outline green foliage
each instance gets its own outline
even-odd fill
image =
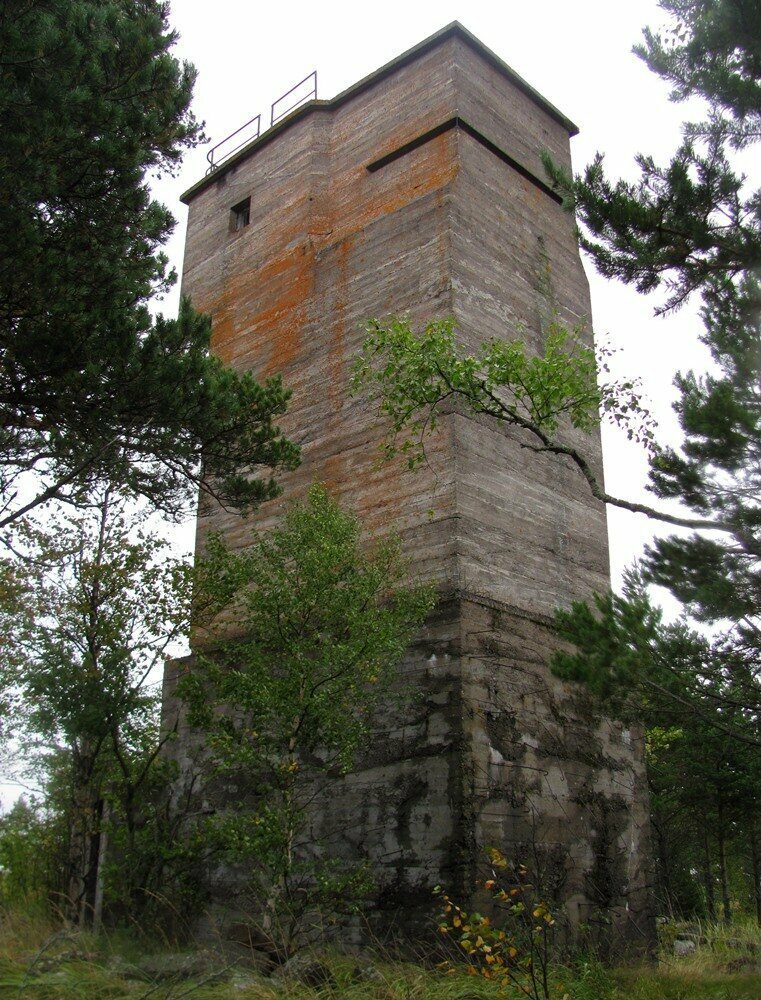
[[[134,841],[140,789],[147,785],[159,751],[157,694],[148,683],[153,670],[162,663],[173,642],[188,631],[190,607],[190,567],[167,554],[168,543],[147,532],[136,517],[130,520],[124,504],[107,489],[88,511],[46,523],[44,529],[27,523],[14,558],[5,560],[6,577],[13,579],[10,603],[0,605],[1,631],[15,655],[3,660],[0,687],[11,710],[6,721],[5,738],[16,737],[26,766],[49,786],[52,810],[69,824],[68,853],[60,888],[71,918],[89,920],[103,875],[101,837],[116,819],[125,826],[128,839]]]
[[[111,927],[138,925],[147,940],[160,936],[162,940],[182,941],[192,932],[195,915],[202,911],[208,900],[203,876],[208,866],[220,853],[217,839],[209,836],[208,826],[195,810],[194,783],[182,780],[175,763],[156,753],[165,742],[153,731],[141,754],[133,753],[129,759],[130,770],[127,776],[114,774],[108,785],[110,812],[103,826],[108,836],[109,852],[103,872],[106,923]]]
[[[676,916],[717,918],[720,914],[727,923],[742,913],[753,913],[756,908],[756,884],[758,876],[758,849],[752,839],[759,834],[757,808],[759,786],[756,764],[757,752],[697,718],[667,727],[650,726],[647,737],[647,755],[654,839],[659,870],[659,901],[662,911]]]
[[[30,909],[35,903],[44,902],[57,883],[56,868],[60,866],[63,840],[61,824],[55,815],[43,809],[37,800],[20,797],[6,815],[0,816],[0,906],[5,908],[22,905]]]
[[[433,601],[431,587],[401,585],[408,570],[396,538],[378,543],[369,557],[361,553],[359,520],[339,507],[323,487],[311,487],[306,502],[289,508],[281,528],[260,536],[243,552],[231,552],[219,537],[211,539],[200,565],[199,589],[207,611],[233,618],[241,638],[224,638],[225,619],[209,627],[217,645],[213,655],[198,654],[200,670],[184,683],[188,695],[193,684],[198,695],[192,702],[197,722],[211,725],[213,712],[203,692],[205,683],[213,683],[218,702],[244,710],[253,727],[242,729],[227,718],[218,719],[213,731],[215,746],[246,754],[244,763],[258,763],[272,774],[279,772],[294,737],[302,754],[321,752],[326,767],[350,768],[356,750],[367,736],[369,709],[374,705]]]
[[[637,183],[607,180],[600,155],[579,179],[572,180],[547,163],[550,173],[575,205],[583,226],[582,241],[601,273],[629,282],[645,293],[664,285],[669,294],[662,309],[676,309],[693,291],[702,295],[703,343],[710,352],[714,366],[709,374],[681,373],[674,381],[679,394],[675,407],[685,437],[680,449],[660,446],[652,457],[651,488],[659,497],[680,500],[698,514],[722,524],[730,536],[726,541],[698,536],[660,540],[650,549],[644,565],[651,579],[669,588],[703,621],[718,622],[725,618],[737,623],[739,641],[757,646],[759,608],[758,561],[761,554],[759,509],[761,434],[761,400],[757,391],[761,376],[761,289],[757,278],[761,260],[761,203],[759,192],[750,190],[746,178],[734,171],[726,150],[749,146],[758,140],[761,14],[755,0],[667,0],[660,6],[673,15],[672,28],[664,35],[645,31],[645,43],[636,50],[656,72],[672,83],[674,99],[699,98],[707,107],[708,118],[702,123],[685,123],[684,140],[668,167],[657,167],[649,157],[639,157],[640,178]]]
[[[549,1000],[552,995],[568,1000],[563,984],[551,987],[550,974],[552,942],[551,937],[555,919],[549,906],[537,896],[524,865],[511,865],[498,850],[493,848],[488,851],[491,877],[478,883],[489,896],[489,909],[495,912],[493,916],[465,911],[446,894],[436,890],[441,897],[442,910],[438,919],[438,931],[453,945],[457,956],[465,960],[467,973],[499,984],[501,996],[515,986],[520,993],[534,1000]],[[440,966],[450,973],[457,969],[453,960],[447,960]]]
[[[637,157],[641,178],[635,183],[607,180],[600,153],[580,177],[572,181],[546,159],[549,174],[574,204],[585,227],[581,240],[602,273],[634,284],[645,293],[664,284],[669,293],[666,308],[678,306],[692,291],[710,286],[726,291],[731,281],[755,270],[761,261],[761,233],[757,193],[747,190],[744,177],[734,170],[726,154],[727,147],[743,148],[759,140],[761,73],[758,40],[761,35],[761,14],[755,0],[665,0],[659,5],[672,16],[670,28],[662,34],[645,29],[645,43],[634,49],[650,68],[672,85],[672,99],[700,98],[706,104],[708,117],[701,123],[686,123],[684,139],[668,166],[657,166],[650,156]]]
[[[696,94],[702,94],[724,113],[737,130],[732,144],[737,148],[759,134],[761,123],[761,58],[758,41],[761,36],[761,13],[757,4],[743,0],[663,0],[659,6],[674,16],[673,29],[665,35],[648,29],[644,31],[645,43],[634,48],[635,52],[646,61],[651,69],[672,85],[672,99],[679,101]]]
[[[561,430],[568,425],[587,433],[600,423],[600,410],[627,428],[629,435],[647,443],[651,431],[632,382],[613,386],[597,380],[607,367],[599,365],[593,350],[581,343],[582,330],[569,331],[553,320],[547,327],[544,355],[531,355],[521,340],[493,340],[483,343],[476,354],[464,355],[456,343],[454,320],[431,321],[420,334],[413,332],[405,318],[391,318],[385,325],[376,320],[369,322],[362,355],[353,368],[353,392],[361,392],[377,403],[391,426],[382,449],[387,459],[401,452],[413,468],[424,459],[424,436],[435,429],[443,407],[459,402],[471,414],[481,414],[528,432],[527,447],[567,455],[583,463],[583,457],[562,442]]]
[[[22,566],[25,580],[24,617],[18,618],[18,604],[9,611],[16,624],[16,643],[23,658],[21,666],[4,673],[3,686],[22,691],[27,708],[23,721],[29,731],[47,747],[103,744],[129,719],[139,743],[138,728],[154,709],[154,700],[143,685],[154,665],[161,662],[172,642],[185,633],[189,623],[189,566],[168,555],[169,543],[143,530],[137,518],[130,523],[124,505],[108,489],[88,513],[47,521],[44,527],[27,525]],[[127,746],[133,734],[123,733]]]
[[[660,869],[661,905],[666,913],[716,915],[719,893],[725,918],[732,916],[731,896],[749,909],[757,907],[759,865],[758,804],[761,793],[757,772],[759,703],[756,664],[721,637],[713,640],[695,631],[683,620],[666,625],[661,610],[653,605],[640,575],[628,573],[622,595],[595,596],[595,611],[582,602],[556,614],[557,633],[575,649],[555,653],[551,667],[562,677],[587,684],[613,715],[646,726],[651,804],[655,846]]]
[[[665,33],[648,30],[636,52],[671,85],[673,100],[694,99],[706,110],[704,121],[684,123],[682,142],[668,165],[659,166],[648,156],[637,157],[640,176],[637,182],[609,181],[599,154],[581,177],[572,180],[547,162],[549,173],[576,208],[582,225],[581,241],[602,273],[633,284],[643,293],[662,288],[667,294],[660,311],[678,308],[694,291],[701,295],[702,342],[713,360],[709,373],[681,372],[674,381],[679,397],[674,405],[684,437],[679,448],[659,444],[651,455],[650,489],[660,498],[680,501],[696,516],[695,527],[721,526],[722,533],[660,538],[647,549],[636,582],[631,577],[622,596],[597,597],[595,611],[577,605],[557,618],[560,633],[577,648],[556,658],[555,667],[562,675],[585,682],[618,711],[638,716],[648,726],[654,826],[666,905],[675,910],[697,910],[715,916],[719,893],[725,920],[731,916],[733,895],[754,908],[761,922],[761,858],[759,854],[759,790],[751,762],[761,741],[758,665],[761,648],[761,395],[761,285],[761,197],[732,163],[732,151],[750,148],[761,136],[761,10],[755,0],[663,0],[661,7],[673,17]],[[666,628],[643,592],[646,582],[666,586],[685,608],[685,619]],[[689,619],[712,626],[713,639],[689,627]],[[694,899],[694,872],[700,872],[702,901]]]
[[[727,317],[710,297],[703,313],[707,331],[702,340],[710,347],[718,373],[699,377],[691,372],[677,377],[676,384],[681,396],[675,406],[685,437],[681,451],[664,447],[653,462],[650,487],[661,497],[678,498],[698,512],[708,512],[732,525],[732,538],[726,541],[698,536],[660,539],[649,549],[644,565],[650,580],[668,587],[698,620],[714,623],[733,622],[738,647],[759,650],[759,623],[761,619],[761,585],[759,581],[761,514],[756,500],[761,492],[761,401],[757,392],[761,376],[761,322],[759,286],[755,278],[747,277],[733,293],[721,292],[723,298],[732,299]]]
[[[267,932],[286,927],[310,905],[330,895],[335,902],[355,879],[303,853],[308,807],[318,793],[327,801],[329,781],[349,770],[370,733],[375,710],[389,686],[411,638],[434,603],[431,587],[404,584],[408,570],[396,539],[378,542],[368,554],[362,551],[359,520],[339,507],[323,487],[313,486],[304,502],[290,507],[280,528],[255,537],[249,549],[232,553],[218,537],[211,539],[199,569],[197,597],[207,621],[205,636],[199,632],[200,651],[178,687],[188,704],[191,723],[204,729],[217,771],[236,778],[257,803],[253,809],[228,812],[217,825],[216,834],[232,857],[245,858],[262,893]],[[277,946],[288,952],[293,934],[289,929]]]
[[[594,610],[585,602],[574,602],[569,610],[556,610],[555,624],[558,634],[574,647],[574,651],[561,650],[554,654],[552,662],[553,672],[565,679],[583,683],[602,701],[606,702],[615,715],[626,715],[634,692],[641,694],[639,686],[651,661],[655,641],[662,627],[662,613],[653,607],[637,577],[630,572],[625,583],[624,596],[609,593],[594,596]]]
[[[201,140],[201,129],[189,109],[195,70],[170,55],[176,37],[168,25],[168,5],[155,0],[34,0],[20,5],[5,1],[0,20],[0,277],[0,426],[2,526],[18,519],[26,509],[57,498],[79,501],[98,479],[117,482],[174,514],[194,500],[202,456],[209,487],[222,502],[247,507],[277,492],[272,480],[251,476],[261,464],[271,471],[294,466],[298,450],[285,439],[273,421],[283,412],[289,395],[277,378],[259,386],[250,375],[237,376],[208,354],[209,322],[183,303],[178,320],[151,319],[147,302],[176,280],[161,249],[175,225],[169,210],[150,198],[148,174],[173,171],[184,149]]]

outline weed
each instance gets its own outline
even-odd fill
[[[474,911],[469,913],[452,901],[448,895],[441,893],[442,909],[439,919],[439,932],[454,944],[455,954],[466,960],[466,973],[497,984],[502,993],[513,987],[532,1000],[550,1000],[551,996],[566,997],[563,987],[552,987],[550,981],[550,961],[555,917],[546,902],[536,896],[535,886],[529,881],[527,868],[523,865],[513,865],[494,847],[487,851],[492,876],[477,885],[490,895],[495,917],[486,916]],[[451,959],[441,964],[448,975],[457,968]]]

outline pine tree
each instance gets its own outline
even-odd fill
[[[729,867],[742,869],[745,900],[757,909],[759,897],[757,831],[761,793],[757,763],[761,740],[758,729],[761,704],[756,663],[727,636],[708,637],[691,628],[685,619],[665,624],[662,610],[653,605],[641,575],[629,571],[622,594],[597,595],[594,610],[582,601],[555,615],[558,634],[574,648],[555,653],[552,669],[565,679],[585,684],[601,699],[610,715],[644,724],[647,732],[648,766],[656,857],[660,870],[661,905],[666,912],[687,915],[699,911],[712,918],[720,912],[729,919]],[[700,872],[702,894],[696,897],[691,872]]]
[[[694,293],[701,297],[702,340],[714,362],[708,374],[680,373],[675,380],[678,396],[674,405],[684,437],[680,447],[657,447],[651,461],[650,488],[657,497],[680,500],[694,515],[723,524],[724,535],[702,533],[659,539],[646,550],[639,579],[631,575],[622,596],[597,597],[597,614],[581,604],[557,616],[558,630],[577,650],[556,656],[554,670],[568,678],[586,681],[644,719],[657,752],[651,753],[650,773],[662,876],[671,902],[680,871],[700,870],[707,915],[730,915],[730,861],[743,868],[749,896],[761,921],[758,758],[761,714],[761,325],[761,195],[733,165],[733,152],[746,150],[761,138],[761,8],[751,0],[663,0],[661,7],[673,16],[671,30],[662,35],[647,29],[637,53],[672,86],[672,99],[701,98],[707,111],[704,121],[685,123],[682,143],[666,167],[640,155],[638,183],[608,180],[601,155],[574,182],[547,163],[550,173],[576,208],[582,226],[581,241],[602,273],[633,284],[643,293],[666,290],[660,313],[676,309]],[[686,609],[681,622],[665,628],[643,589],[647,582],[666,586]],[[690,627],[689,618],[712,626],[712,639]]]
[[[732,164],[730,151],[750,148],[761,136],[761,7],[753,0],[663,0],[660,6],[674,17],[670,31],[662,35],[646,29],[644,43],[634,50],[672,86],[672,99],[701,98],[708,110],[704,121],[685,124],[683,140],[668,166],[658,166],[649,156],[638,156],[639,182],[609,181],[600,154],[575,182],[550,166],[551,173],[575,205],[582,227],[581,240],[601,273],[633,284],[645,294],[663,287],[668,294],[659,312],[676,309],[694,292],[702,297],[702,340],[715,364],[710,374],[680,373],[674,382],[679,395],[675,405],[684,437],[681,448],[659,447],[652,461],[650,488],[658,497],[678,499],[696,515],[730,527],[724,539],[704,534],[659,540],[649,549],[644,563],[649,579],[670,589],[698,620],[710,622],[732,621],[738,646],[761,652],[761,332],[761,195]]]
[[[147,306],[152,294],[163,292],[175,279],[161,250],[175,223],[168,209],[150,197],[149,175],[173,171],[183,151],[203,138],[200,127],[189,109],[195,70],[170,54],[176,36],[168,26],[168,4],[155,0],[1,0],[0,5],[0,461],[0,529],[51,498],[74,500],[95,481],[110,480],[148,497],[159,507],[174,513],[194,497],[203,458],[207,484],[223,502],[241,506],[258,502],[277,491],[271,479],[251,476],[260,465],[268,471],[295,464],[298,452],[280,433],[274,420],[283,412],[289,395],[276,378],[260,386],[252,377],[233,374],[208,354],[209,322],[184,305],[177,321],[151,319]]]

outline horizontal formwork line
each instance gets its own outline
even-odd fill
[[[474,139],[482,146],[552,199],[557,204],[562,204],[562,198],[546,183],[490,140],[473,126],[462,118],[456,116],[445,121],[367,165],[367,171],[373,173],[447,132],[455,129],[459,129]]]

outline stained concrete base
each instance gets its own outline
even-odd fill
[[[307,790],[307,797],[315,796],[304,840],[304,857],[329,858],[345,870],[364,864],[375,886],[356,915],[340,917],[340,939],[357,945],[375,937],[419,940],[431,934],[437,905],[432,889],[441,885],[464,906],[487,910],[489,899],[474,884],[487,873],[487,848],[496,847],[510,862],[527,866],[537,892],[558,914],[558,939],[571,945],[581,942],[609,952],[640,952],[649,949],[655,933],[647,893],[648,823],[642,733],[601,717],[586,692],[553,678],[545,662],[556,641],[548,624],[481,598],[453,595],[441,602],[401,667],[397,691],[377,719],[372,741],[350,775],[332,777]],[[208,872],[208,888],[214,911],[206,925],[209,937],[225,935],[243,920],[257,924],[246,866],[221,865]],[[207,814],[241,809],[251,802],[244,775],[232,781],[199,780],[199,804]],[[202,735],[180,726],[180,737],[171,750],[187,780],[202,764]],[[172,718],[172,672],[166,674],[165,716]]]

